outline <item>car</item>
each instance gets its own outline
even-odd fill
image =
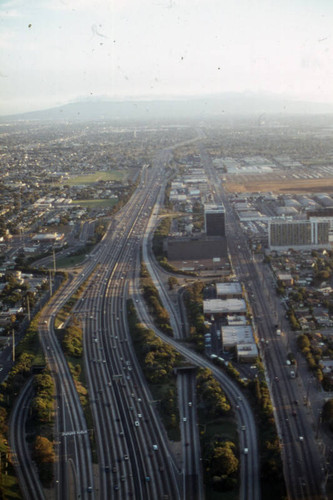
[[[188,402],[188,406],[191,407],[192,406],[192,402],[190,402],[192,401]]]
[[[140,425],[139,421],[135,421],[135,426],[138,426],[136,427],[140,426]]]
[[[299,436],[299,441],[302,442],[304,441],[304,437],[303,436]]]
[[[114,466],[113,465],[112,472],[116,473],[117,472],[117,468],[118,467]]]
[[[293,416],[296,416],[297,415],[296,410],[293,410],[292,413]]]
[[[244,431],[246,430],[246,426],[244,425],[242,425],[241,430]]]
[[[119,490],[119,485],[117,484],[114,485],[114,490],[117,490],[115,491]]]
[[[183,422],[186,422],[187,420],[187,418],[185,417],[183,417]]]
[[[93,490],[92,486],[88,486],[87,490],[89,493],[93,491]]]
[[[244,448],[243,453],[244,451],[244,455],[247,455],[248,453],[248,448]]]
[[[124,455],[124,460],[126,461],[130,460],[129,459],[128,455]]]
[[[138,418],[142,418],[142,414],[140,412],[138,415]]]
[[[153,450],[156,450],[154,451],[158,450],[158,445],[157,444],[153,444]]]

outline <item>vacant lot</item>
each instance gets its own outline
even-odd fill
[[[286,193],[317,193],[324,192],[328,193],[333,192],[333,180],[331,177],[318,179],[296,179],[292,178],[278,179],[273,179],[268,176],[257,176],[242,178],[240,176],[237,178],[227,178],[225,185],[226,190],[229,192],[236,192],[240,193],[249,192],[263,192]]]

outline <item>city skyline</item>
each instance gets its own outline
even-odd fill
[[[106,97],[110,99],[147,99],[189,97],[227,92],[254,93],[306,101],[333,103],[333,43],[330,35],[333,18],[333,5],[327,0],[295,1],[291,4],[285,0],[277,3],[270,0],[242,1],[232,5],[228,2],[212,0],[205,2],[182,0],[124,0],[120,2],[101,0],[90,2],[86,0],[35,0],[27,6],[22,0],[7,0],[0,8],[1,35],[0,44],[2,48],[0,82],[1,98],[0,115],[19,113],[56,106],[82,98]]]

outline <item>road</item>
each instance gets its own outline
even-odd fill
[[[255,327],[261,340],[261,353],[264,363],[271,396],[274,407],[275,417],[281,445],[288,499],[312,500],[326,498],[325,490],[324,459],[321,455],[316,439],[315,424],[307,409],[302,405],[304,392],[299,387],[299,382],[290,378],[290,370],[287,370],[286,365],[289,343],[287,339],[292,335],[279,303],[275,293],[275,287],[272,283],[272,278],[263,265],[258,263],[250,251],[246,237],[243,233],[238,219],[231,206],[221,184],[217,192],[218,201],[224,204],[228,218],[226,228],[229,252],[232,257],[233,267],[236,275],[245,286],[249,293],[254,313]],[[206,157],[206,168],[218,187],[217,175],[208,157]],[[284,336],[276,336],[276,323],[283,326]]]
[[[30,404],[33,396],[33,380],[31,377],[23,388],[15,402],[11,415],[9,426],[10,431],[9,436],[9,443],[11,450],[12,460],[20,485],[22,495],[25,500],[45,500],[44,492],[40,482],[36,466],[33,462],[26,438],[26,424],[30,408]]]
[[[182,338],[182,325],[175,313],[173,305],[164,287],[164,283],[159,274],[156,264],[149,251],[149,236],[150,232],[155,225],[155,220],[158,213],[158,205],[155,208],[148,225],[143,244],[143,259],[158,290],[164,306],[169,312],[171,324],[174,330],[174,338],[171,338],[154,329],[163,340],[171,345],[196,366],[201,366],[211,369],[216,378],[220,383],[229,400],[236,411],[236,417],[239,431],[240,445],[240,449],[248,448],[248,454],[242,453],[240,458],[241,462],[241,479],[240,498],[246,500],[256,500],[260,499],[259,465],[257,432],[254,417],[251,409],[247,401],[243,398],[243,394],[237,385],[210,361],[194,352],[182,344],[177,340]],[[145,310],[138,309],[138,313],[141,317],[142,321],[150,328],[155,328],[152,324],[149,316]],[[195,415],[192,413],[191,419],[195,425],[197,424]],[[245,427],[245,431],[241,430]]]
[[[56,497],[65,500],[73,497],[88,498],[120,498],[157,499],[203,498],[203,492],[196,412],[192,411],[195,400],[192,374],[183,374],[180,383],[182,426],[183,464],[181,470],[170,448],[152,398],[137,362],[128,329],[126,308],[130,290],[144,322],[152,327],[151,320],[141,301],[138,285],[138,273],[142,243],[144,257],[164,303],[169,311],[175,340],[159,333],[162,339],[172,345],[194,365],[210,368],[222,386],[235,410],[240,436],[241,449],[248,448],[249,454],[241,454],[241,499],[260,500],[257,435],[252,411],[237,385],[212,363],[178,343],[183,333],[177,326],[180,322],[147,252],[148,236],[154,219],[149,217],[161,203],[164,194],[165,168],[171,157],[171,150],[165,149],[157,155],[152,168],[144,169],[138,186],[128,203],[115,217],[102,240],[86,260],[80,272],[75,274],[52,298],[43,311],[39,330],[42,344],[50,369],[56,383],[57,413],[55,434],[57,439]],[[85,284],[85,291],[75,308],[74,316],[79,318],[84,330],[85,371],[93,422],[87,423],[75,385],[54,328],[55,315],[82,284]],[[92,432],[97,456],[97,465],[93,465],[93,454],[89,437]],[[195,484],[197,496],[193,497]],[[191,485],[190,477],[196,479]]]

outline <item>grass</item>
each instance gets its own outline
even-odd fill
[[[206,500],[222,500],[220,499],[227,500],[239,500],[239,491],[218,491],[211,489],[213,488],[206,487],[205,492],[205,496]]]
[[[119,199],[113,198],[111,199],[91,199],[75,200],[73,201],[73,205],[79,205],[84,208],[108,208],[112,207],[117,204],[118,200]]]
[[[57,268],[64,268],[73,267],[80,264],[85,260],[86,256],[85,254],[81,254],[83,255],[70,256],[57,259],[56,262]],[[50,264],[49,268],[53,267],[53,262],[52,265]]]
[[[84,175],[80,175],[67,179],[62,183],[70,186],[81,185],[83,184],[88,185],[94,184],[100,181],[121,181],[127,178],[127,173],[123,171],[99,171]]]
[[[226,440],[229,440],[237,443],[238,439],[237,427],[235,422],[235,418],[232,414],[232,416],[225,416],[219,419],[211,421],[206,421],[206,430],[205,437],[209,439],[213,438],[217,434]]]

